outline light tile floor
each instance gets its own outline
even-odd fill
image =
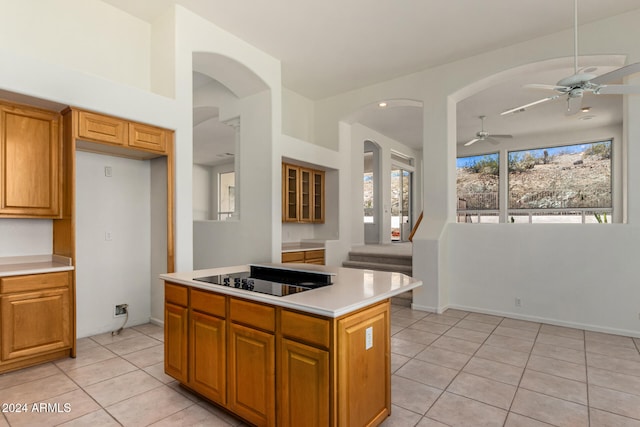
[[[392,416],[382,424],[387,427],[478,426],[640,426],[640,339],[605,334],[455,310],[440,315],[414,311],[406,307],[392,306]],[[50,363],[0,376],[0,403],[27,403],[27,413],[5,412],[0,419],[0,426],[193,426],[242,426],[241,422],[185,390],[163,372],[163,330],[155,325],[148,324],[126,329],[120,336],[100,335],[78,340],[78,357]],[[33,412],[32,402],[52,404],[47,412]],[[70,410],[65,412],[64,403],[69,404]]]

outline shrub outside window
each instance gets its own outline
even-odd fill
[[[498,153],[492,153],[478,156],[461,157],[457,159],[456,169],[457,179],[458,213],[457,222],[485,222],[495,223],[499,221],[499,206],[500,158]]]

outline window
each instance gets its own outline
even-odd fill
[[[219,173],[218,178],[219,183],[218,212],[218,220],[226,220],[231,218],[235,211],[235,172],[231,172]]]
[[[375,214],[374,209],[374,204],[375,198],[374,196],[375,188],[373,167],[374,161],[374,152],[364,152],[364,166],[363,193],[364,223],[374,223]]]
[[[494,223],[499,221],[499,204],[500,158],[498,153],[458,158],[456,166],[458,206],[457,222],[490,222]]]
[[[612,191],[611,168],[612,140],[590,143],[508,152],[508,221],[514,223],[609,223],[612,212]]]

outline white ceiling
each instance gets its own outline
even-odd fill
[[[239,1],[217,0],[102,0],[147,21],[151,22],[174,3],[181,5],[282,61],[283,85],[311,99],[320,99],[350,90],[516,43],[573,28],[573,0],[348,0],[245,0]],[[501,120],[494,118],[499,111],[543,97],[547,93],[527,93],[520,88],[523,83],[553,84],[561,78],[574,74],[568,63],[564,68],[538,75],[522,73],[523,81],[508,81],[504,87],[497,86],[458,103],[458,140],[460,144],[472,138],[480,126],[479,115],[487,115],[486,130],[492,133],[532,132],[531,124],[544,122],[548,129],[575,125],[576,117],[566,119],[561,101],[532,108],[523,120],[524,114],[514,114]],[[420,107],[403,106],[377,111],[372,106],[360,121],[388,136],[415,147],[422,147],[422,117]],[[640,8],[639,0],[579,0],[579,23],[583,24]],[[621,96],[600,96],[597,101],[585,98],[597,119],[589,120],[589,125],[620,121]],[[532,120],[534,114],[542,114],[540,118]]]

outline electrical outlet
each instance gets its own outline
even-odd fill
[[[107,231],[105,233],[105,241],[112,241],[113,238],[112,233],[113,232]]]
[[[119,304],[114,306],[114,317],[118,317],[126,315],[128,310],[128,304]]]
[[[365,344],[365,349],[367,350],[373,347],[373,327],[371,326],[367,328],[366,327],[365,334],[366,338],[365,339],[366,343]]]
[[[522,302],[520,298],[516,297],[515,300],[515,306],[518,307],[522,307]]]

